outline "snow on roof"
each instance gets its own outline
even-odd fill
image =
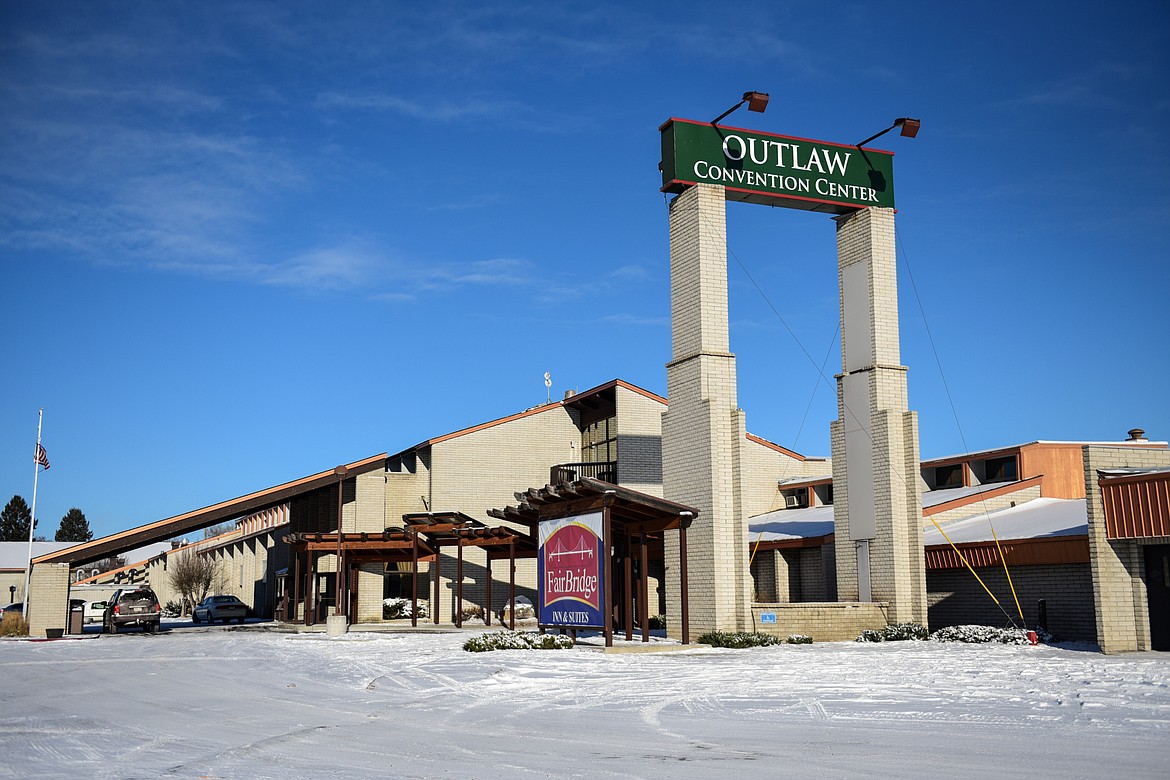
[[[168,551],[173,547],[170,543],[165,541],[150,544],[124,553],[118,557],[122,557],[130,564],[144,562],[164,552]]]
[[[803,484],[828,480],[832,481],[832,473],[828,474],[809,476],[794,476],[785,478],[778,480],[778,485],[783,486],[793,484]]]
[[[800,509],[787,509],[777,510],[749,518],[748,525],[751,543],[755,543],[758,538],[764,541],[778,541],[826,536],[834,532],[833,515],[833,507],[829,505]]]
[[[29,545],[27,541],[18,541],[16,542],[0,542],[0,569],[18,569],[23,570],[27,568],[28,561]],[[33,557],[56,552],[79,544],[79,542],[32,542]]]
[[[1170,473],[1170,469],[1163,467],[1123,467],[1119,468],[1099,469],[1096,472],[1101,476],[1125,476],[1148,475],[1154,475]]]
[[[996,535],[1002,541],[1006,540],[1087,535],[1087,518],[1086,501],[1082,499],[1037,498],[1017,506],[960,520],[942,527],[953,543],[982,542],[993,541]],[[947,544],[946,540],[938,529],[931,527],[924,531],[924,545],[929,546]]]
[[[936,506],[947,502],[980,494],[984,492],[1001,489],[1015,485],[1020,485],[1020,482],[993,482],[980,485],[930,490],[924,490],[922,496],[922,505],[924,509]]]

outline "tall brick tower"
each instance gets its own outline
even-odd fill
[[[744,413],[737,408],[735,356],[729,351],[725,199],[723,186],[700,184],[688,188],[671,203],[670,219],[672,359],[667,365],[668,410],[662,420],[664,497],[699,509],[699,516],[688,532],[688,569],[691,636],[711,630],[742,630],[749,625],[752,590],[741,483],[742,449],[745,443]],[[674,539],[666,543],[668,629],[671,636],[679,636],[679,551]]]
[[[900,364],[894,220],[893,209],[872,207],[837,217],[837,229],[843,370],[838,379],[838,419],[831,424],[838,597],[843,601],[888,602],[890,622],[927,622],[917,422],[916,414],[908,410],[906,367]]]

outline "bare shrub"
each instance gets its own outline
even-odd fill
[[[10,637],[19,636],[27,636],[29,632],[28,625],[21,614],[13,612],[3,614],[3,618],[0,622],[0,636]]]
[[[211,558],[200,555],[190,550],[185,550],[173,556],[167,566],[172,585],[183,597],[183,606],[185,612],[203,600],[208,594],[216,580],[216,564]]]

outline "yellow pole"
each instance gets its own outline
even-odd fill
[[[757,541],[753,548],[752,554],[749,559],[749,571],[754,559],[755,555],[762,540],[763,531],[761,530],[757,538]]]
[[[990,518],[987,519],[991,528],[996,545],[1014,601],[1022,623],[1026,623],[1014,586],[1013,582],[1007,567],[1006,558],[1000,545],[998,537],[993,526],[990,522]]]
[[[965,557],[933,517],[930,517],[932,523],[952,548],[966,567],[972,574],[996,604],[1003,610],[1002,605],[971,566]]]

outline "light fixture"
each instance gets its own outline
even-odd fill
[[[857,149],[878,138],[896,128],[900,128],[900,134],[905,137],[913,138],[917,135],[921,125],[920,119],[904,117],[895,119],[891,126],[856,144]]]
[[[768,105],[769,97],[768,93],[753,91],[743,93],[741,101],[711,121],[712,126],[717,126],[717,123],[747,103],[749,111],[763,113]]]
[[[875,169],[863,146],[896,128],[900,128],[900,134],[905,137],[913,138],[917,135],[921,125],[920,119],[905,117],[901,117],[894,120],[892,125],[855,145],[865,161],[869,169],[869,175],[872,187],[876,190],[885,192],[886,184],[884,175]]]

